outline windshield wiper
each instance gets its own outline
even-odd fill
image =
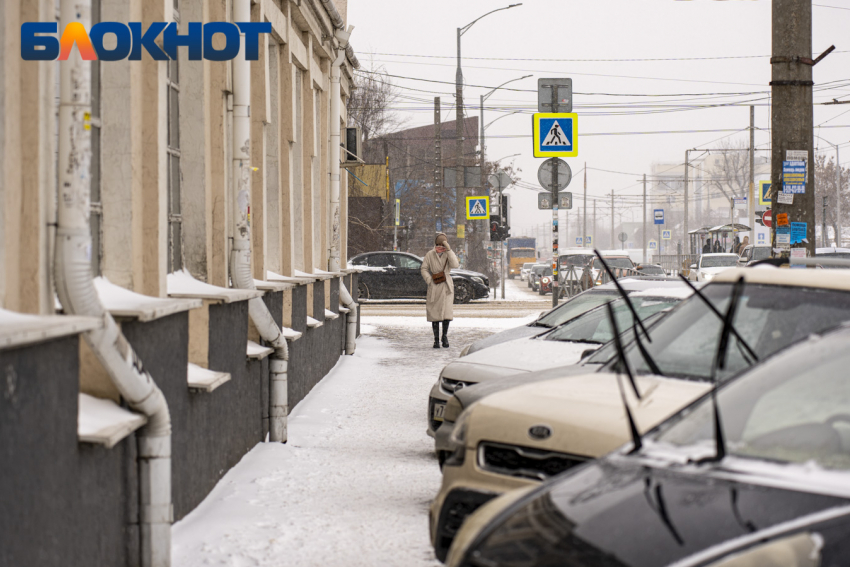
[[[707,306],[713,314],[714,313],[722,322],[725,318],[710,301],[682,274],[678,275]],[[755,362],[759,362],[759,358],[755,352],[750,346],[736,330],[731,324],[729,331],[738,341],[752,358],[754,360],[750,360],[747,362],[751,365]]]
[[[598,250],[594,250],[595,253],[617,289],[631,311],[633,316],[633,328],[635,336],[635,342],[642,356],[653,374],[664,376],[660,369],[643,344],[640,338],[640,333],[636,332],[639,325],[647,340],[651,343],[652,340],[636,311],[628,295],[614,276],[613,272],[602,257]]]
[[[675,528],[667,510],[665,500],[663,496],[661,484],[655,484],[655,500],[658,502],[657,507],[653,501],[651,493],[652,481],[649,477],[645,477],[645,482],[644,495],[651,509],[656,512],[675,540],[680,546],[684,545],[684,540]]]
[[[725,369],[729,338],[735,314],[740,301],[745,283],[744,277],[742,275],[733,286],[731,299],[725,317],[716,355],[712,365],[711,376],[713,384],[711,395],[714,424],[714,431],[716,451],[714,456],[696,460],[697,464],[722,461],[726,454],[726,444],[717,399],[718,382],[717,369]]]
[[[638,399],[641,399],[636,383],[627,362],[621,341],[620,340],[613,310],[608,302],[606,306],[614,334],[614,342],[620,364],[625,371],[630,380],[631,384]],[[633,443],[633,447],[629,454],[639,451],[642,447],[642,440],[633,417],[627,401],[622,383],[619,367],[616,373],[616,378],[621,398],[629,425],[629,428]]]

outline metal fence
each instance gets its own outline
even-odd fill
[[[657,254],[652,256],[652,263],[660,265],[668,274],[673,275],[681,273],[687,273],[689,266],[698,262],[700,254],[677,254],[663,255]]]

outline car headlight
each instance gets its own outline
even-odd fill
[[[466,443],[468,424],[471,414],[476,404],[474,404],[463,411],[457,419],[451,435],[449,439],[450,443],[457,447],[464,447]]]
[[[479,277],[472,277],[469,279],[475,283],[476,283],[483,286],[485,284],[483,279]]]
[[[550,279],[549,277],[545,277],[541,279],[542,283],[546,284],[550,283]]]
[[[471,383],[453,379],[447,378],[441,376],[440,381],[440,385],[443,390],[449,394],[453,394],[458,391],[465,387],[469,386]]]
[[[703,273],[702,276],[704,280],[709,281],[714,278],[714,274],[707,273]]]
[[[462,350],[459,356],[459,357],[463,357],[466,356],[469,352],[471,345],[470,343],[470,345],[466,345]]]

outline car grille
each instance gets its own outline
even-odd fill
[[[473,382],[461,381],[442,377],[440,380],[440,386],[443,391],[448,394],[451,395],[463,388],[467,387],[474,384]]]
[[[490,442],[481,442],[478,448],[478,464],[481,469],[493,473],[535,480],[542,480],[560,473],[584,462],[589,459],[584,457],[563,453],[520,446],[502,444]]]

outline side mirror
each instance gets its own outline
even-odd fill
[[[696,264],[692,264],[691,266],[690,264],[690,269],[694,269],[693,270],[697,269],[697,265]]]
[[[597,350],[595,349],[587,349],[583,351],[581,355],[580,360],[582,360],[589,356]]]

